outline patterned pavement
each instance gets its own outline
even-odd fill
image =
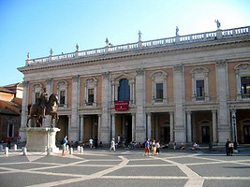
[[[140,186],[151,187],[165,186],[178,187],[200,187],[217,186],[248,187],[250,182],[250,154],[239,154],[232,156],[226,156],[223,154],[208,154],[200,152],[194,152],[166,151],[156,156],[144,156],[142,151],[128,151],[120,150],[116,153],[105,150],[87,150],[82,153],[74,152],[73,156],[68,154],[64,157],[59,153],[48,156],[44,153],[30,153],[29,151],[27,156],[23,156],[21,152],[9,152],[8,157],[0,151],[0,187],[41,186],[83,186],[90,187],[94,186],[107,187]]]

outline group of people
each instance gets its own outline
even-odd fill
[[[159,141],[154,141],[156,140],[150,141],[150,139],[148,139],[145,143],[145,156],[149,156],[150,154],[150,148],[152,151],[152,155],[156,155],[160,154],[160,145]]]

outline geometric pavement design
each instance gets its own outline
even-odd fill
[[[91,187],[97,186],[104,187],[131,186],[146,187],[169,186],[202,187],[214,186],[218,187],[225,186],[250,187],[250,155],[239,154],[231,156],[225,156],[225,154],[207,154],[200,152],[163,152],[159,155],[155,156],[144,156],[143,150],[129,151],[118,150],[116,153],[105,150],[85,150],[83,154],[76,152],[72,155],[61,156],[61,153],[53,153],[48,157],[46,153],[28,152],[26,156],[22,156],[22,152],[9,152],[8,157],[0,151],[0,187],[30,186],[35,187],[46,186],[82,186]]]

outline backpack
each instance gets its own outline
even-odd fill
[[[62,145],[66,143],[64,137],[61,142]]]

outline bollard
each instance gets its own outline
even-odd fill
[[[83,147],[80,147],[80,153],[83,153]]]
[[[5,152],[6,156],[8,156],[9,148],[7,147],[5,147]]]
[[[78,152],[80,152],[80,146],[78,146],[77,149]]]
[[[3,150],[3,146],[1,144],[0,146],[0,152],[4,151]]]
[[[14,144],[14,151],[17,151],[17,146],[18,145]]]
[[[66,145],[66,151],[69,151],[69,145]]]
[[[73,154],[73,148],[70,148],[70,154]]]
[[[23,156],[26,156],[27,154],[27,148],[25,147],[23,147]]]

